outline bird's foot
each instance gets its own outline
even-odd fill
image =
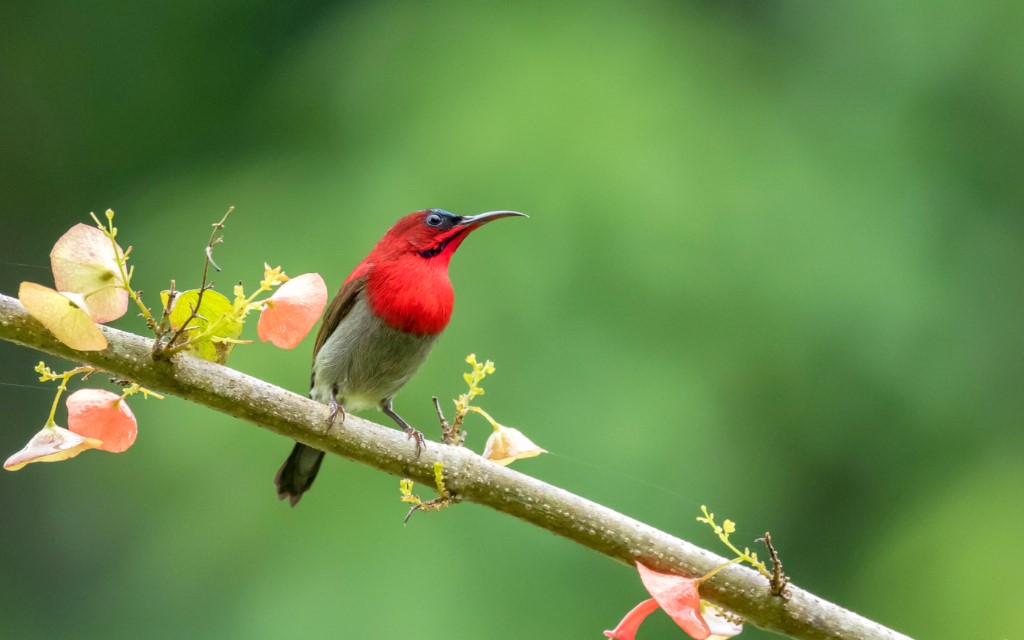
[[[386,398],[380,405],[381,410],[395,421],[402,429],[410,439],[415,439],[416,445],[416,455],[417,459],[420,457],[425,441],[423,434],[418,430],[414,428],[393,410],[391,398]]]
[[[338,415],[340,414],[341,418],[340,423],[343,427],[346,414],[343,406],[338,403],[336,398],[332,396],[328,404],[329,414],[326,431],[328,430],[333,426]]]
[[[407,424],[402,427],[409,440],[415,440],[416,452],[416,458],[418,459],[421,455],[425,440],[423,433]]]

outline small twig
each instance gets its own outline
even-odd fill
[[[416,510],[420,510],[424,508],[424,503],[419,503],[421,504],[416,504],[411,507],[408,511],[406,515],[403,520],[403,525],[407,525],[408,522],[411,516]]]
[[[160,320],[155,331],[156,337],[153,343],[152,353],[154,357],[158,355],[159,350],[163,343],[164,336],[168,333],[170,326],[170,315],[176,298],[178,294],[176,287],[176,281],[171,279],[166,301],[164,305]]]
[[[216,235],[225,227],[226,219],[234,210],[233,205],[227,211],[220,221],[213,224],[213,230],[207,245],[204,250],[205,256],[202,279],[196,301],[189,316],[167,342],[159,338],[155,342],[153,352],[154,358],[168,357],[182,350],[189,345],[189,341],[175,345],[187,329],[192,321],[196,319],[198,310],[201,306],[203,295],[207,289],[212,288],[212,284],[208,284],[209,264],[214,263],[215,268],[219,273],[220,269],[212,260],[212,248],[223,241],[223,236]],[[171,307],[170,298],[164,312]]]
[[[772,543],[770,532],[766,531],[764,535],[760,540],[764,542],[768,550],[773,567],[772,576],[770,582],[770,591],[772,595],[785,598],[788,597],[786,589],[789,583],[789,578],[784,574],[783,570],[782,563],[775,548]]]
[[[443,431],[448,429],[449,425],[444,415],[437,396],[432,396],[432,401],[435,407],[438,418]]]
[[[452,427],[448,422],[444,414],[437,397],[433,395],[432,400],[436,410],[441,427],[442,435],[442,443],[457,446],[462,446],[464,439],[463,435],[460,429]]]

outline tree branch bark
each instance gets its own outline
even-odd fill
[[[343,427],[336,426],[324,433],[329,410],[323,405],[230,368],[180,354],[168,362],[152,359],[152,339],[102,326],[110,347],[100,352],[78,352],[59,342],[13,298],[0,294],[0,338],[32,349],[95,366],[159,392],[169,393],[255,424],[286,437],[433,488],[435,461],[444,462],[446,488],[462,500],[475,502],[541,527],[630,566],[636,561],[660,571],[700,577],[725,562],[724,558],[579,496],[484,459],[469,450],[428,441],[419,460],[402,432],[349,415]],[[701,586],[702,597],[731,610],[755,626],[795,638],[814,640],[832,638],[867,640],[906,640],[905,636],[791,585],[788,600],[770,595],[768,581],[749,568],[733,565],[720,572]],[[624,613],[631,603],[623,603]]]

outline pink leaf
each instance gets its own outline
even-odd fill
[[[644,586],[667,614],[689,635],[696,640],[706,640],[711,634],[710,629],[700,613],[700,597],[698,592],[699,580],[675,575],[657,572],[637,562],[636,565]]]
[[[617,640],[634,640],[640,624],[652,613],[660,607],[654,597],[643,601],[626,614],[626,615],[613,631],[604,631],[604,635],[609,638]]]
[[[34,436],[23,449],[8,458],[4,464],[5,470],[16,471],[30,463],[39,462],[52,462],[66,460],[74,457],[86,449],[99,447],[102,443],[98,440],[84,437],[57,426],[45,427]]]
[[[268,299],[259,319],[257,327],[258,335],[261,341],[270,341],[279,348],[290,349],[298,345],[319,319],[327,303],[327,289],[322,277],[314,272],[298,276],[287,281]]]
[[[117,394],[105,390],[95,389],[82,389],[70,395],[67,400],[68,416],[68,427],[71,431],[86,437],[102,441],[102,445],[97,448],[110,452],[117,453],[125,451],[134,443],[137,433],[137,421],[126,401]]]
[[[32,316],[45,326],[56,338],[73,349],[84,351],[98,351],[107,348],[107,342],[101,331],[89,314],[89,310],[81,296],[70,293],[62,293],[36,283],[22,282],[19,289],[18,298]]]
[[[113,242],[97,227],[79,223],[70,229],[55,244],[50,255],[56,290],[81,294],[85,298],[94,321],[100,323],[110,322],[125,314],[129,301],[128,292],[123,288]],[[117,252],[123,255],[119,246]]]

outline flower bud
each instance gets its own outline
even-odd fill
[[[495,429],[487,440],[483,457],[502,465],[509,465],[513,460],[535,457],[547,451],[535,444],[517,429],[497,424]]]

